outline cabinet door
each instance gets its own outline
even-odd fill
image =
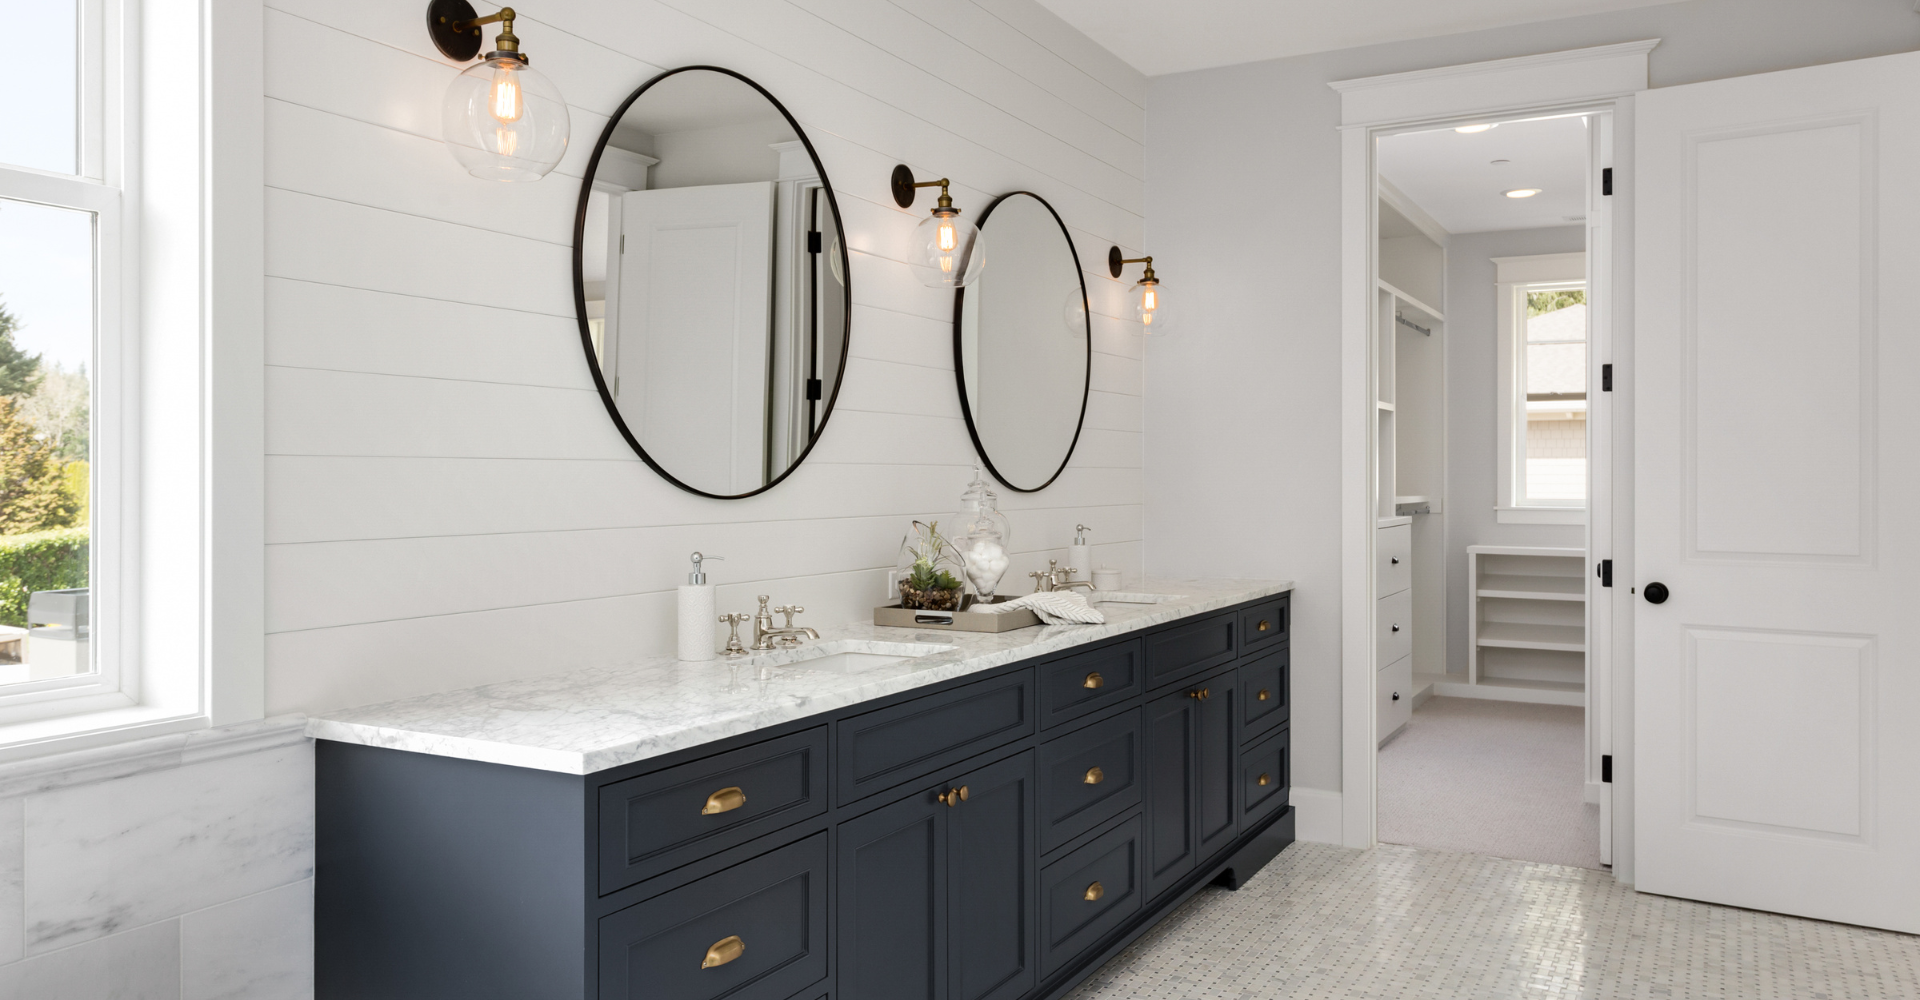
[[[1196,699],[1196,805],[1194,811],[1199,860],[1208,857],[1231,842],[1237,833],[1239,775],[1237,766],[1235,725],[1237,713],[1237,671],[1230,670],[1208,677],[1199,684],[1200,698]]]
[[[1197,859],[1193,819],[1195,800],[1194,776],[1195,734],[1198,700],[1192,697],[1198,686],[1177,691],[1150,702],[1146,709],[1146,729],[1144,757],[1148,895],[1154,897],[1192,870]]]
[[[935,798],[945,787],[925,790],[838,826],[837,996],[844,1000],[947,1000],[947,807]]]
[[[949,1000],[1011,1000],[1031,990],[1037,979],[1036,935],[1037,919],[1037,845],[1035,751],[1030,751],[959,776],[949,786],[967,789],[965,799],[947,810],[949,921]]]

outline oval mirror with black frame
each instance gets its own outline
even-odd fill
[[[994,258],[972,286],[956,290],[954,348],[959,393],[970,433],[979,454],[995,477],[1009,489],[1033,493],[1051,484],[1064,469],[1076,445],[1082,427],[1089,390],[1091,343],[1087,294],[1077,254],[1068,231],[1050,204],[1038,195],[1022,191],[1000,196],[983,212],[979,222],[983,241],[991,243]]]
[[[736,72],[693,65],[665,72],[644,83],[613,116],[594,151],[577,206],[574,254],[575,293],[583,343],[606,409],[629,444],[655,471],[684,490],[713,498],[744,498],[770,489],[798,467],[824,430],[844,374],[852,299],[839,210],[824,168],[801,126],[768,91]]]

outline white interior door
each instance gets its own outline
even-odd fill
[[[619,338],[610,354],[617,377],[615,397],[624,418],[650,456],[682,481],[709,493],[738,494],[764,486],[767,450],[774,189],[773,181],[626,192],[620,198],[619,289],[610,299],[607,338]]]
[[[1910,515],[1920,451],[1920,411],[1908,398],[1920,367],[1909,289],[1920,264],[1920,55],[1901,55],[1644,92],[1636,101],[1636,579],[1615,584],[1637,586],[1635,696],[1637,889],[1909,932],[1920,931],[1920,539]],[[1650,603],[1655,581],[1670,591],[1665,603]]]

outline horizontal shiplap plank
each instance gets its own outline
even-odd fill
[[[599,394],[586,390],[294,368],[269,367],[265,378],[269,400],[266,439],[270,455],[384,455],[598,459],[625,460],[633,455],[608,418]]]

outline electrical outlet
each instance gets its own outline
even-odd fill
[[[899,598],[899,570],[893,570],[887,572],[886,592],[883,598],[883,603],[890,602]]]

